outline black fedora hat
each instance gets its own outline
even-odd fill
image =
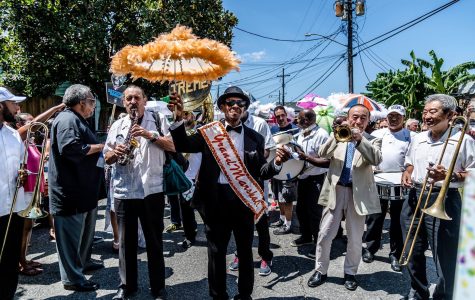
[[[218,98],[217,102],[217,106],[220,107],[227,98],[232,97],[238,97],[246,101],[246,109],[250,104],[250,100],[247,94],[240,88],[236,86],[231,86],[226,89],[222,95]]]

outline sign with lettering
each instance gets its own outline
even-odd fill
[[[124,106],[122,102],[122,97],[123,93],[126,88],[126,86],[122,86],[118,88],[114,87],[115,86],[111,82],[107,82],[106,85],[106,92],[107,102],[116,105],[120,107],[124,107]]]
[[[201,106],[208,95],[211,89],[212,81],[204,81],[202,82],[178,82],[170,84],[170,88],[169,89],[170,93],[176,93],[180,95],[183,101],[185,111],[191,111]]]

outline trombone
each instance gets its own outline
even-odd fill
[[[455,123],[459,122],[463,124],[461,128],[461,134],[459,138],[451,161],[438,196],[432,206],[428,207],[427,206],[432,193],[434,182],[429,182],[429,170],[426,174],[422,187],[407,234],[404,244],[402,253],[399,261],[400,265],[405,266],[408,264],[413,252],[417,237],[419,233],[420,227],[423,222],[425,214],[444,220],[452,220],[452,218],[447,215],[445,208],[445,201],[448,190],[456,162],[466,130],[468,126],[468,119],[462,116],[458,116],[452,120],[447,138],[443,146],[437,165],[441,164],[444,155],[453,130],[456,127],[460,127]],[[429,183],[429,189],[422,209],[419,217],[419,221],[414,231],[414,224],[416,219],[417,212],[422,202],[423,195]],[[409,250],[406,255],[406,250],[413,231],[414,233],[411,244],[409,246]],[[429,166],[432,167],[434,164],[430,162]]]
[[[47,126],[40,122],[31,122],[27,132],[25,149],[22,162],[21,162],[11,206],[7,225],[0,254],[0,262],[1,262],[9,231],[11,220],[18,196],[19,191],[23,184],[23,180],[25,175],[35,174],[27,169],[28,145],[34,133],[32,128],[39,126],[43,131],[44,139],[42,143],[42,148],[39,166],[34,188],[32,200],[27,208],[17,213],[20,217],[31,219],[36,219],[45,217],[49,214],[40,207],[41,198],[41,194],[40,190],[45,158],[48,133],[49,131]]]

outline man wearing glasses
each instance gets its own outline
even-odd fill
[[[65,92],[63,99],[66,109],[58,114],[53,122],[51,132],[51,144],[49,166],[49,184],[50,212],[53,217],[56,231],[56,242],[61,279],[65,289],[81,292],[98,290],[99,284],[86,279],[83,272],[90,271],[103,267],[103,264],[90,262],[92,244],[94,235],[97,212],[97,203],[103,170],[97,166],[100,153],[103,148],[103,144],[99,144],[94,133],[90,129],[86,119],[92,116],[95,108],[95,99],[89,87],[78,84],[69,87]]]
[[[264,138],[254,130],[242,125],[241,118],[245,109],[250,103],[249,97],[238,87],[228,87],[216,102],[218,106],[225,116],[223,122],[215,122],[205,125],[199,129],[199,133],[187,137],[183,120],[183,103],[180,97],[172,94],[169,107],[176,115],[175,122],[169,127],[177,152],[196,153],[202,152],[202,161],[197,180],[192,204],[199,212],[205,224],[205,231],[208,242],[208,276],[210,296],[214,299],[229,299],[226,289],[226,256],[228,243],[233,232],[239,259],[239,274],[238,289],[239,293],[233,299],[251,299],[254,281],[252,246],[253,238],[254,224],[266,209],[262,192],[263,180],[270,178],[279,172],[282,163],[289,158],[289,153],[282,148],[278,148],[275,159],[267,164],[264,155]],[[250,197],[246,197],[248,189],[254,191]],[[250,198],[258,194],[255,201],[251,202]]]

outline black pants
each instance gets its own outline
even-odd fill
[[[320,175],[310,176],[304,179],[299,179],[298,184],[298,197],[296,211],[300,227],[300,230],[302,237],[309,240],[313,237],[314,241],[317,241],[321,217],[322,217],[323,206],[318,204],[318,200],[325,176],[325,174]]]
[[[180,194],[179,201],[179,206],[181,213],[181,217],[183,225],[184,232],[185,238],[193,242],[195,241],[197,233],[197,222],[196,222],[194,209],[191,206],[191,201],[186,201]]]
[[[239,260],[239,277],[238,286],[239,294],[244,297],[250,296],[253,290],[254,276],[252,248],[254,225],[254,215],[252,211],[241,202],[229,185],[224,185],[218,184],[218,191],[219,203],[216,209],[217,215],[209,216],[205,225],[205,232],[207,237],[208,249],[208,276],[210,295],[214,299],[228,299],[226,284],[227,271],[226,260],[227,247],[232,233],[234,234]]]
[[[151,291],[155,294],[160,292],[165,286],[165,267],[163,253],[163,245],[162,234],[164,227],[163,221],[164,209],[164,197],[163,193],[158,193],[147,196],[143,199],[124,199],[126,200],[115,199],[115,208],[119,229],[119,272],[121,280],[121,286],[131,291],[137,290],[137,257],[138,235],[138,219],[140,220],[146,243],[149,276]]]
[[[381,209],[381,213],[371,214],[366,217],[366,221],[367,229],[363,239],[367,246],[367,250],[374,254],[380,249],[381,245],[382,234],[385,217],[389,206],[389,200],[380,199]],[[402,232],[400,218],[402,208],[404,201],[402,200],[394,200],[390,202],[390,227],[389,231],[390,237],[390,251],[389,256],[393,256],[399,258],[401,254],[403,245]]]
[[[408,271],[411,278],[411,287],[417,299],[429,299],[429,287],[426,274],[426,258],[424,254],[430,244],[438,276],[434,293],[433,299],[441,299],[448,300],[452,299],[454,286],[455,272],[460,224],[461,212],[461,198],[457,189],[449,189],[445,203],[445,208],[447,213],[453,220],[443,220],[426,215],[424,217],[419,234],[417,237],[412,257],[409,262],[408,267]],[[408,231],[411,220],[414,213],[420,190],[411,189],[408,200],[404,202],[401,214],[401,224],[403,228],[403,234],[405,239]],[[439,193],[437,191],[432,193],[428,206],[432,204]],[[424,193],[423,202],[426,198],[426,193]]]
[[[256,229],[258,236],[258,253],[261,257],[261,258],[267,262],[270,262],[273,258],[273,253],[270,249],[270,245],[269,222],[269,218],[267,214],[264,214],[261,218],[256,224]]]
[[[20,217],[15,213],[13,213],[7,238],[0,264],[0,300],[9,300],[14,298],[18,283],[18,272],[21,249],[22,235],[24,223],[24,219]],[[8,215],[0,217],[0,243],[3,243],[6,231],[9,216]]]

